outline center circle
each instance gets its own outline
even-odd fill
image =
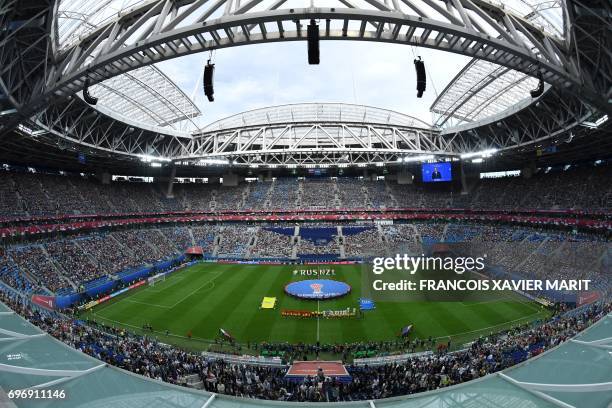
[[[285,292],[291,296],[303,299],[311,299],[320,300],[338,298],[351,292],[351,286],[344,282],[324,279],[315,279],[313,280],[304,280],[290,283],[285,286]]]

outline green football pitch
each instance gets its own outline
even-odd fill
[[[322,343],[326,344],[394,340],[403,326],[413,324],[411,337],[426,338],[431,336],[445,342],[450,335],[453,345],[460,345],[481,336],[547,317],[549,312],[517,294],[502,294],[498,300],[482,302],[431,302],[421,301],[399,302],[376,302],[376,310],[364,312],[363,317],[342,319],[302,319],[281,317],[281,309],[304,310],[335,310],[358,306],[358,300],[362,295],[362,265],[325,265],[320,268],[333,270],[335,275],[330,278],[346,282],[352,287],[351,293],[339,299],[316,301],[298,299],[284,294],[284,286],[293,281],[317,277],[295,276],[293,271],[297,269],[316,269],[318,266],[292,265],[256,265],[199,263],[175,272],[153,286],[145,286],[117,297],[83,314],[83,318],[141,333],[143,324],[150,324],[159,340],[196,350],[207,348],[206,340],[215,339],[221,327],[230,332],[239,343],[258,342]],[[277,297],[276,309],[263,311],[260,307],[263,296]],[[192,340],[185,339],[190,331]]]

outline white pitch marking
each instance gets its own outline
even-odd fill
[[[321,300],[317,299],[317,336],[317,342],[319,342],[320,338],[320,322],[319,309],[320,301]]]
[[[217,278],[223,274],[223,272],[220,272],[213,278],[207,281],[182,299],[176,302],[176,303],[169,307],[171,309],[175,307],[203,288],[204,286],[210,284],[208,283],[213,283],[213,286],[210,288],[214,287],[214,282]]]

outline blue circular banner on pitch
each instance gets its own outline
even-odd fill
[[[292,296],[305,299],[314,299],[318,300],[335,298],[343,296],[347,294],[351,291],[351,286],[343,282],[332,280],[323,280],[317,279],[315,280],[304,280],[291,283],[285,286],[285,292]]]

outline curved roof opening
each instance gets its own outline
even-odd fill
[[[433,115],[426,109],[438,96],[439,92],[470,59],[445,52],[443,64],[438,64],[440,51],[394,46],[387,44],[356,44],[343,41],[337,44],[326,42],[321,46],[322,64],[315,67],[306,65],[304,44],[275,44],[224,50],[213,56],[213,61],[217,63],[216,100],[214,104],[205,103],[201,89],[203,62],[210,56],[198,54],[156,64],[154,68],[128,76],[124,75],[107,81],[94,89],[108,101],[107,106],[118,107],[118,111],[131,118],[149,125],[171,126],[182,121],[181,130],[200,128],[217,120],[240,112],[266,106],[307,102],[344,102],[381,107],[402,112],[430,123]],[[60,50],[65,50],[106,24],[145,4],[146,0],[62,0],[58,6],[56,37]],[[464,121],[472,121],[494,114],[516,102],[533,83],[527,76],[508,71],[500,76],[495,86],[484,89],[463,110],[452,115]],[[547,33],[561,38],[564,34],[561,1],[523,0],[491,0],[492,3],[528,20]],[[425,58],[428,77],[428,88],[423,100],[417,99],[415,95],[413,58],[420,54]],[[155,76],[161,79],[166,74],[160,94],[154,96],[154,89],[141,86],[156,68],[159,72]],[[416,1],[418,10],[434,18],[441,18],[440,12],[427,1]],[[313,5],[321,7],[335,7],[337,2],[330,0],[321,0]],[[446,112],[448,107],[434,109],[433,123],[438,124],[440,111]],[[301,7],[301,1],[283,2],[282,7]],[[372,8],[371,4],[357,0],[360,7]],[[213,13],[212,17],[223,16],[222,7]],[[204,111],[204,117],[194,122],[199,110]],[[265,10],[267,2],[263,1],[254,5]],[[171,89],[172,82],[176,83],[183,93]],[[457,99],[446,102],[453,111]],[[516,83],[518,87],[506,87],[505,83]],[[189,1],[176,12],[184,10]],[[448,98],[456,95],[448,93]]]

